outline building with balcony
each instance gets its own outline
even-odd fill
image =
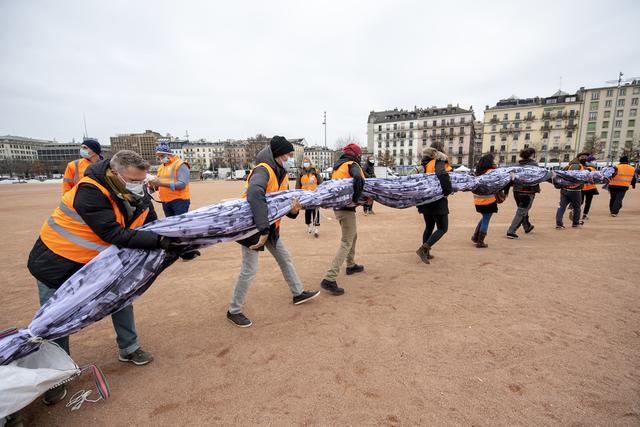
[[[111,142],[112,152],[114,153],[121,150],[130,150],[138,153],[139,154],[152,165],[157,164],[156,154],[155,150],[158,143],[163,137],[157,132],[151,130],[147,130],[143,133],[133,134],[120,134],[110,138]]]
[[[334,150],[326,147],[320,146],[313,146],[304,148],[303,157],[309,158],[314,165],[321,170],[332,167],[334,162]]]

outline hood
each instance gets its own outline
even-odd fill
[[[269,165],[273,170],[276,174],[278,181],[281,181],[286,172],[282,167],[277,164],[273,156],[270,146],[267,146],[258,153],[256,157],[256,164],[261,163],[265,163]]]
[[[521,159],[520,161],[519,159],[519,164],[522,166],[539,166],[537,162],[533,159]]]
[[[447,155],[441,152],[436,149],[431,147],[426,147],[428,148],[423,149],[423,158],[422,160],[423,164],[428,162],[434,159],[437,160],[449,162]]]
[[[573,159],[569,162],[569,165],[579,165],[580,163],[580,161],[578,157],[577,157]]]
[[[350,154],[343,153],[336,163],[334,164],[333,169],[334,171],[338,169],[341,165],[349,161],[353,161],[360,165],[359,159],[355,156]]]

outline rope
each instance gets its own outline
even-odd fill
[[[66,406],[67,408],[71,407],[71,410],[74,411],[79,410],[84,402],[88,402],[95,403],[101,400],[101,398],[95,399],[93,400],[88,398],[92,391],[88,390],[81,389],[72,396]]]

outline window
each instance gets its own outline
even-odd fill
[[[382,131],[382,125],[379,125],[378,127],[378,131]]]
[[[640,87],[634,87],[632,93],[635,94],[640,94]]]
[[[525,133],[525,138],[523,139],[527,140],[530,140],[530,133]]]
[[[463,124],[465,123],[465,117],[461,117],[460,119],[460,123]]]
[[[506,136],[502,135],[504,136],[501,136],[501,142],[506,142],[507,139]]]
[[[619,96],[625,96],[626,94],[626,88],[620,88],[619,91]]]
[[[590,121],[594,121],[597,120],[597,111],[593,112],[589,112],[589,119]]]
[[[617,104],[618,107],[624,107],[625,103],[625,99],[618,99]]]
[[[397,124],[394,123],[393,125],[393,129],[396,130],[397,130]]]
[[[381,140],[382,138],[382,134],[378,134],[378,140]]]
[[[506,120],[508,120],[508,113],[504,113],[503,119]]]
[[[382,147],[382,143],[380,140],[378,143],[378,148],[381,149]]]
[[[511,158],[511,163],[516,163],[516,155],[512,155]]]
[[[446,123],[446,120],[444,119],[441,120],[441,124],[443,127]]]
[[[590,107],[590,111],[594,111],[598,109],[599,103],[600,102],[594,101],[596,102],[591,102]]]
[[[520,112],[516,112],[515,115],[515,120],[519,120],[520,118]]]
[[[609,118],[610,116],[610,111],[605,111],[603,117],[605,118]]]
[[[587,128],[588,131],[595,131],[596,127],[596,123],[594,122],[589,122]]]
[[[622,126],[622,120],[615,120],[614,127],[617,128],[621,128]]]
[[[513,139],[514,141],[518,141],[519,137],[519,133],[514,133],[513,135]]]
[[[616,117],[622,117],[623,115],[623,110],[617,110],[616,113]]]
[[[507,129],[507,123],[503,123],[502,125],[502,129]]]
[[[410,131],[409,134],[409,138],[412,138],[413,136],[413,131]]]
[[[612,103],[612,101],[610,100],[606,100],[605,103],[605,107],[611,107]]]
[[[620,131],[614,131],[613,136],[615,138],[619,138],[620,136]]]
[[[614,89],[608,89],[607,91],[607,95],[605,96],[609,97],[613,96],[613,93]]]
[[[592,92],[592,94],[591,99],[594,100],[598,100],[600,97],[600,92]]]
[[[493,114],[492,119],[497,119],[497,114]]]
[[[460,127],[459,130],[459,135],[464,135],[464,127]]]
[[[515,122],[514,124],[514,128],[516,129],[520,129],[519,128],[520,123],[519,122]]]
[[[636,106],[638,105],[638,102],[639,98],[632,98],[631,103],[631,105]]]
[[[567,138],[572,138],[573,133],[574,132],[570,130],[568,131],[567,132]]]
[[[412,122],[409,123],[409,128],[412,129],[413,129],[414,125],[414,123]]]
[[[495,147],[496,146],[492,145],[490,147],[490,153],[494,153],[495,151]]]
[[[500,151],[503,152],[506,150],[506,146],[505,145],[501,145],[500,147]]]
[[[608,134],[608,132],[606,131],[601,131],[601,139],[606,139]]]
[[[494,125],[496,124],[492,125],[491,130],[493,132],[497,131],[496,130],[496,125]]]
[[[564,154],[563,161],[567,162],[571,159],[569,159],[569,154]]]
[[[637,109],[631,109],[629,113],[630,117],[631,115],[632,117],[637,115]]]
[[[628,127],[634,127],[635,125],[635,119],[631,120],[629,120],[628,123]]]
[[[530,119],[532,118],[532,112],[528,111],[530,112],[527,112],[527,118]]]
[[[632,138],[633,136],[633,130],[628,130],[626,136],[628,138]]]
[[[461,147],[458,147],[458,154],[463,154],[463,147],[459,146]]]
[[[548,132],[543,132],[543,136],[542,137],[543,139],[547,139],[548,137]],[[595,123],[592,124],[595,126]]]
[[[455,118],[451,118],[453,119],[450,119],[450,123],[451,125],[455,124]]]
[[[609,127],[609,121],[603,121],[602,124],[602,128],[605,129]]]
[[[437,120],[433,120],[432,125],[432,126],[436,127],[434,126],[437,126]]]
[[[501,164],[503,164],[505,160],[505,156],[500,156],[499,160]]]
[[[462,144],[463,144],[464,138],[463,137],[459,137],[459,143]]]
[[[495,142],[495,135],[491,135],[490,141],[493,142]]]

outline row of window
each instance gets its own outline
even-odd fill
[[[590,111],[594,111],[598,110],[599,106],[599,101],[592,101],[590,104]],[[623,97],[623,99],[618,99],[616,105],[618,107],[624,107],[626,103],[626,101]],[[638,106],[640,98],[632,98],[631,101],[630,105],[633,106]],[[606,100],[604,106],[605,104],[605,108],[608,108],[612,106],[612,101],[610,100]]]
[[[589,122],[587,126],[587,131],[595,131],[596,127],[596,122]],[[622,128],[623,120],[614,120],[614,128]],[[627,127],[635,127],[635,119],[630,119],[629,121],[628,119]],[[605,129],[609,128],[609,121],[603,121],[602,124],[602,128]]]
[[[594,91],[591,95],[591,99],[594,100],[599,100],[601,95],[601,91]],[[615,89],[614,88],[610,88],[606,90],[606,97],[613,97]],[[622,86],[619,90],[618,96],[625,96],[627,92],[627,88]],[[632,94],[640,94],[640,87],[633,87],[632,90]]]
[[[448,122],[446,119],[441,119],[441,126],[452,125],[456,124],[455,118],[451,118]],[[387,130],[391,130],[391,126],[393,126],[393,130],[398,130],[398,123],[392,123],[394,124],[387,123],[385,127]],[[459,124],[465,124],[466,122],[465,117],[460,117]],[[405,129],[405,122],[401,122],[399,129]],[[414,122],[409,122],[409,129],[414,129]],[[437,126],[437,120],[432,120],[432,126]],[[428,127],[428,121],[423,121],[423,127]],[[383,125],[378,125],[378,131],[383,131]]]
[[[597,120],[598,115],[598,111],[591,111],[593,112],[589,112],[589,116],[588,117],[590,121]],[[622,118],[624,115],[624,111],[622,110],[616,110],[615,118]],[[637,109],[630,109],[629,112],[629,117],[633,117],[637,116]],[[612,112],[608,110],[603,112],[603,118],[610,118]]]

